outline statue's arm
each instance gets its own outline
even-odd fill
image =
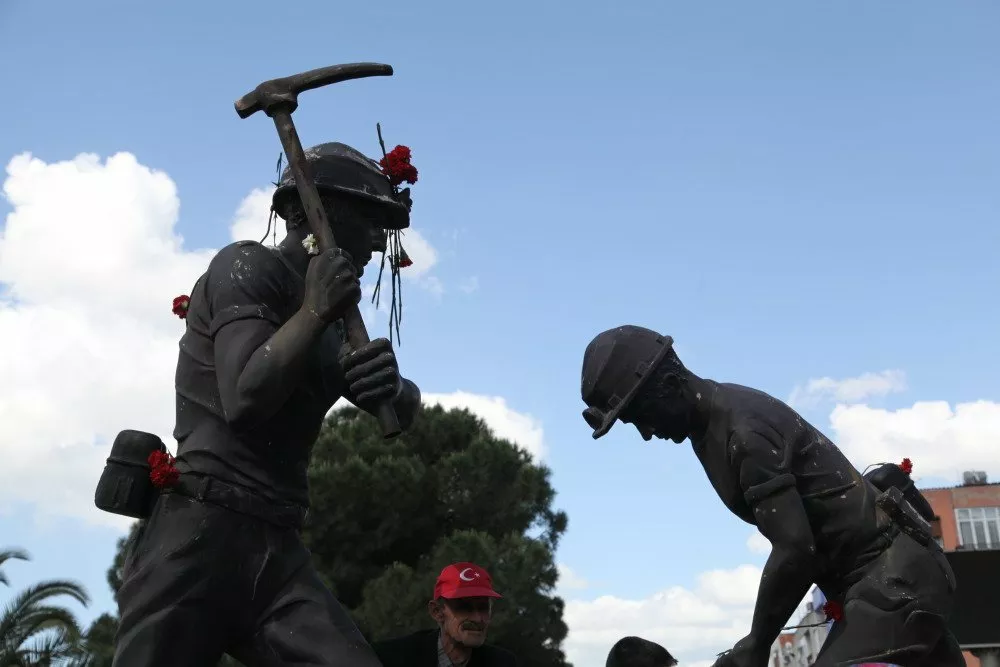
[[[816,547],[812,530],[806,511],[795,485],[795,479],[785,463],[788,457],[782,455],[783,447],[756,433],[733,436],[738,440],[730,444],[737,458],[741,484],[745,499],[753,511],[756,526],[772,545],[771,553],[764,567],[756,602],[751,634],[761,645],[770,646],[808,591],[813,582]]]
[[[284,270],[270,251],[258,244],[241,246],[229,256],[218,255],[209,271],[213,280],[210,290],[215,367],[222,407],[227,422],[236,430],[251,429],[274,415],[303,380],[312,349],[327,325],[306,310],[301,308],[283,324],[277,314],[288,308],[288,292],[280,282]]]
[[[407,430],[411,426],[416,413],[420,406],[421,402],[421,393],[419,387],[412,381],[405,378],[401,377],[401,387],[394,400],[394,406],[400,426],[403,430]]]
[[[416,413],[421,403],[421,393],[419,388],[414,382],[399,375],[398,366],[393,353],[393,358],[390,364],[398,379],[398,387],[392,399],[394,409],[401,429],[406,430],[411,426]],[[339,388],[338,394],[357,408],[377,417],[378,402],[373,404],[359,401],[351,390],[341,361],[336,361],[326,368],[324,380],[327,386]]]

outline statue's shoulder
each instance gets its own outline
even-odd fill
[[[798,414],[784,402],[760,390],[741,385],[728,383],[718,385],[714,405],[719,414],[724,414],[732,436],[742,442],[764,439],[773,447],[781,447],[806,425]]]
[[[259,242],[250,240],[242,240],[233,242],[225,246],[218,251],[213,258],[213,262],[220,260],[226,260],[233,258],[274,257],[274,252],[266,246]]]
[[[209,272],[224,272],[232,275],[233,279],[243,279],[247,277],[252,277],[255,272],[262,269],[275,270],[283,266],[275,250],[256,241],[248,240],[241,240],[229,244],[218,251],[210,262]]]

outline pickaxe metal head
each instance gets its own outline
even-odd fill
[[[289,113],[293,112],[297,107],[297,98],[299,93],[342,81],[375,76],[391,76],[394,70],[390,65],[375,63],[352,63],[319,68],[291,76],[279,78],[263,82],[252,91],[235,102],[235,107],[239,116],[244,119],[261,110],[270,117],[274,110],[279,108]]]

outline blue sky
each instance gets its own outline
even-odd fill
[[[558,558],[591,585],[569,595],[640,599],[672,586],[691,587],[700,572],[763,562],[745,547],[749,529],[727,514],[686,446],[644,442],[621,425],[596,443],[580,417],[579,376],[583,348],[598,331],[628,322],[672,334],[688,366],[705,377],[755,386],[783,398],[812,378],[850,378],[897,368],[905,373],[905,387],[863,399],[873,410],[902,411],[921,401],[996,401],[1000,214],[1000,8],[994,3],[645,2],[605,3],[299,3],[276,19],[277,3],[0,2],[0,78],[10,91],[0,112],[0,160],[28,152],[47,163],[125,151],[177,183],[184,248],[217,248],[229,241],[229,224],[242,197],[272,180],[280,146],[268,118],[238,119],[231,103],[264,79],[340,62],[377,61],[394,65],[395,77],[348,82],[302,95],[295,120],[306,145],[338,139],[374,155],[378,120],[389,145],[410,145],[421,179],[414,187],[414,227],[437,250],[441,295],[407,284],[401,365],[426,392],[494,395],[541,422],[559,505],[571,518]],[[7,568],[16,585],[44,576],[73,576],[87,583],[96,597],[94,614],[111,604],[103,579],[116,533],[34,513],[13,503],[0,518],[0,542],[29,548],[36,561]],[[804,413],[828,433],[833,402],[820,399]],[[57,252],[74,252],[71,237],[53,242]],[[949,483],[954,477],[943,472],[926,483]]]

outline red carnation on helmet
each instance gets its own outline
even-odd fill
[[[151,453],[147,460],[150,467],[150,479],[154,486],[158,488],[163,488],[175,485],[179,478],[179,472],[173,464],[174,458],[167,452],[156,450]]]
[[[904,458],[900,465],[901,470],[908,475],[912,472],[912,468],[913,468],[911,460],[908,458]]]
[[[826,616],[828,621],[831,620],[835,622],[843,619],[843,614],[844,614],[842,605],[833,601],[827,601],[822,607],[822,611]]]
[[[381,170],[389,179],[394,187],[404,182],[412,184],[416,183],[418,179],[418,170],[410,163],[411,157],[411,151],[407,146],[397,145],[394,149],[384,156],[379,162]]]
[[[187,295],[181,295],[173,298],[173,303],[172,312],[181,319],[185,319],[190,305],[190,297]]]

